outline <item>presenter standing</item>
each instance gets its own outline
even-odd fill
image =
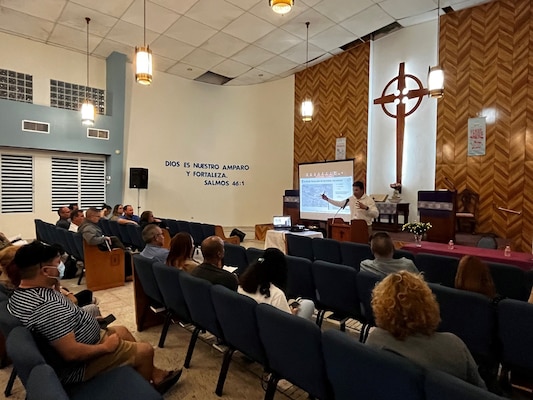
[[[380,215],[373,199],[364,193],[364,184],[360,181],[356,181],[353,185],[353,195],[347,199],[338,201],[338,200],[329,199],[326,194],[322,194],[322,199],[335,206],[345,208],[343,207],[349,206],[350,210],[350,220],[359,219],[364,220],[367,224],[369,237],[372,233],[372,220]]]

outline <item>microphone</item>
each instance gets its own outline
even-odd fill
[[[339,207],[339,208],[333,217],[333,221],[334,221],[336,216],[337,216],[340,211],[340,210],[345,208],[349,201],[349,197],[347,200],[346,198],[345,204],[343,206]]]

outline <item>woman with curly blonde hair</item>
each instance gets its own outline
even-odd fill
[[[397,353],[426,368],[437,369],[450,374],[475,385],[486,388],[485,384],[478,372],[476,363],[465,344],[456,335],[446,332],[435,332],[440,322],[440,313],[439,306],[431,290],[420,275],[404,271],[389,275],[377,284],[373,292],[372,305],[377,327],[368,336],[367,343],[372,346],[382,348]]]

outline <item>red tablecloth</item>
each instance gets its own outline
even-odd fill
[[[494,262],[512,265],[516,266],[526,271],[533,269],[533,255],[529,253],[525,253],[512,251],[510,256],[505,256],[503,250],[497,250],[466,246],[456,245],[455,244],[454,249],[449,249],[447,244],[423,241],[421,247],[417,247],[415,243],[405,243],[402,248],[415,254],[422,253],[428,253],[456,257],[461,257],[465,255],[469,255],[476,256],[488,262]]]

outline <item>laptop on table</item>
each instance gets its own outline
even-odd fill
[[[274,230],[290,230],[292,225],[290,216],[274,216],[273,219],[273,224]]]

